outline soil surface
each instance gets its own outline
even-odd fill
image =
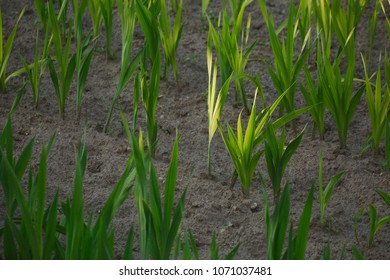
[[[233,166],[218,131],[212,143],[212,176],[207,175],[207,149],[208,137],[206,92],[208,81],[206,57],[207,23],[201,16],[201,1],[184,0],[183,22],[184,28],[178,50],[179,81],[176,83],[171,72],[167,78],[161,81],[157,110],[158,134],[158,146],[154,162],[161,184],[164,180],[177,129],[181,137],[179,148],[179,167],[177,185],[177,197],[187,188],[183,231],[190,228],[196,240],[201,258],[208,259],[212,235],[215,231],[221,254],[228,253],[237,243],[241,243],[236,259],[266,259],[266,249],[262,191],[259,172],[265,177],[270,200],[272,192],[266,170],[264,156],[260,161],[248,198],[244,198],[238,181],[231,189],[230,182]],[[324,142],[311,135],[312,122],[309,113],[298,118],[296,132],[287,127],[287,138],[292,140],[306,125],[306,132],[300,146],[291,161],[285,173],[284,182],[289,182],[291,187],[291,220],[296,226],[312,184],[317,187],[320,149],[324,155],[324,183],[340,171],[346,172],[337,186],[326,210],[327,222],[324,227],[320,222],[318,192],[316,188],[306,259],[320,259],[326,245],[330,243],[332,258],[338,258],[344,247],[347,260],[353,258],[352,249],[354,245],[366,259],[390,259],[390,225],[385,226],[378,231],[373,247],[368,247],[369,219],[368,204],[376,205],[379,217],[390,214],[389,210],[375,191],[377,189],[390,193],[390,177],[385,166],[384,147],[375,157],[370,150],[361,154],[370,131],[370,122],[364,94],[348,134],[348,149],[340,150],[336,127],[328,112],[326,118],[326,132]],[[13,118],[13,127],[16,152],[20,151],[33,136],[36,140],[33,169],[37,169],[40,150],[56,131],[56,138],[49,157],[48,178],[48,202],[58,189],[62,200],[71,195],[75,166],[75,148],[86,130],[86,143],[88,150],[88,165],[84,182],[84,191],[86,215],[98,213],[121,174],[131,151],[116,108],[108,135],[101,131],[111,103],[120,71],[121,35],[119,19],[115,8],[113,50],[116,56],[114,60],[107,60],[104,50],[105,38],[103,26],[88,78],[80,124],[75,119],[75,88],[73,84],[67,103],[65,120],[60,119],[53,87],[49,74],[45,73],[42,81],[39,107],[35,110],[29,85]],[[32,1],[15,0],[11,1],[0,0],[3,17],[3,31],[7,38],[23,6],[29,5],[17,31],[8,71],[10,73],[22,67],[19,52],[31,63],[34,55],[37,16]],[[249,74],[259,73],[268,103],[275,100],[277,95],[265,66],[267,62],[272,64],[272,55],[269,44],[268,33],[256,0],[246,10],[252,14],[251,40],[258,40],[247,68]],[[131,223],[137,224],[137,217],[132,196],[129,197],[115,218],[117,253],[119,258]],[[0,128],[4,124],[14,99],[23,82],[22,78],[15,78],[10,81],[7,91],[0,94]],[[385,18],[379,14],[377,34],[372,54],[372,70],[376,69],[379,56],[389,44],[386,35]],[[365,12],[358,31],[357,41],[358,53],[368,51],[368,34],[367,21],[372,15],[374,3],[371,3]],[[234,92],[231,88],[222,116],[222,124],[235,125],[242,106],[234,106]],[[268,8],[278,25],[288,17],[289,0],[267,1]],[[121,97],[120,103],[129,119],[132,114],[132,81]],[[217,18],[221,8],[221,1],[210,1],[209,14]],[[138,26],[135,33],[135,51],[143,45],[143,36]],[[357,223],[357,241],[354,230],[354,219],[360,208],[367,208]],[[306,106],[303,97],[298,89],[296,96],[296,107]],[[363,78],[363,66],[358,56],[356,77]],[[253,101],[254,89],[247,82],[248,100]],[[0,224],[4,219],[4,201],[0,200]],[[84,24],[86,31],[92,29],[90,19],[86,15]],[[140,125],[145,130],[146,119],[141,108]],[[248,116],[243,114],[243,123],[247,122]],[[139,249],[135,239],[135,253]]]

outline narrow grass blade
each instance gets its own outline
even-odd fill
[[[303,212],[302,212],[298,228],[296,239],[295,250],[296,248],[295,254],[295,258],[303,260],[305,257],[306,249],[311,218],[313,200],[314,196],[314,186],[312,186],[305,204]]]

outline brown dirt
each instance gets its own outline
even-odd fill
[[[238,182],[234,188],[229,188],[230,176],[233,169],[230,158],[218,133],[214,139],[212,157],[213,177],[207,176],[207,100],[204,94],[207,87],[206,46],[207,31],[205,23],[201,18],[201,1],[185,1],[184,2],[184,29],[177,56],[180,76],[177,86],[171,75],[161,83],[157,112],[159,142],[155,161],[156,169],[161,180],[165,177],[176,128],[181,136],[177,195],[188,187],[183,228],[192,230],[202,258],[208,258],[212,232],[216,232],[221,251],[226,252],[241,242],[237,259],[264,259],[266,255],[262,194],[258,175],[255,176],[249,198],[243,198]],[[120,69],[120,26],[116,16],[114,26],[114,49],[116,60],[106,60],[104,49],[104,33],[99,39],[98,45],[99,51],[95,54],[87,84],[81,124],[75,121],[75,91],[73,87],[67,103],[65,120],[60,120],[53,88],[48,72],[43,78],[39,108],[35,110],[29,87],[13,119],[13,127],[17,152],[35,135],[36,141],[34,160],[36,167],[41,146],[47,143],[53,133],[57,134],[49,159],[48,198],[49,202],[58,188],[62,199],[71,194],[75,161],[75,147],[86,127],[89,158],[84,183],[85,208],[88,214],[97,214],[119,177],[131,152],[120,123],[117,109],[108,135],[101,131],[112,99]],[[324,180],[345,169],[346,174],[337,186],[326,210],[329,221],[326,227],[320,225],[318,197],[316,193],[306,258],[319,260],[326,244],[330,242],[333,257],[337,258],[345,244],[347,258],[353,258],[351,247],[356,246],[367,259],[390,259],[390,227],[386,226],[377,232],[375,246],[368,248],[369,217],[367,210],[357,224],[359,243],[355,240],[353,224],[354,218],[359,209],[372,203],[377,207],[380,217],[389,213],[374,189],[390,192],[390,178],[385,168],[384,151],[375,157],[369,152],[359,155],[370,130],[368,114],[364,98],[349,131],[348,150],[340,152],[336,128],[331,118],[327,115],[325,140],[321,142],[317,139],[312,140],[310,131],[312,125],[309,114],[298,119],[298,130],[308,124],[307,131],[285,174],[285,180],[291,184],[291,219],[296,225],[312,183],[317,183],[319,150],[324,150]],[[259,60],[272,61],[266,30],[257,2],[253,1],[248,9],[252,14],[252,37],[259,41],[252,55],[253,60],[248,64],[248,73],[260,73],[267,101],[275,100],[276,94],[264,65]],[[31,3],[19,26],[9,67],[10,72],[22,66],[17,53],[22,53],[30,62],[33,56],[36,14]],[[120,210],[115,220],[118,257],[125,240],[130,223],[137,223],[136,211],[131,197]],[[3,15],[4,33],[8,35],[19,13],[28,1],[16,0],[10,1],[0,0]],[[22,78],[12,79],[6,93],[0,93],[0,128],[3,126],[16,93],[22,84]],[[373,62],[388,44],[384,18],[380,15],[378,23],[378,33],[373,52]],[[359,29],[358,43],[359,52],[367,50],[368,40],[367,20],[372,12],[372,6],[366,12]],[[233,98],[229,97],[225,106],[222,122],[234,125],[241,109],[233,106]],[[268,7],[278,23],[287,17],[289,1],[280,0]],[[130,85],[119,101],[130,117],[132,108],[132,90]],[[211,1],[210,12],[217,17],[220,6],[219,1]],[[135,44],[138,48],[143,43],[139,27],[135,34]],[[258,169],[267,179],[264,158],[262,158]],[[297,91],[297,106],[304,106],[303,96]],[[358,61],[357,77],[362,77],[362,63]],[[89,29],[92,25],[87,18],[84,25]],[[144,128],[145,118],[141,113],[140,122]],[[288,138],[294,137],[293,131],[287,130]],[[253,96],[253,91],[249,90],[249,101]],[[4,207],[2,199],[0,206]]]

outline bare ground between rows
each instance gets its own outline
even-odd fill
[[[181,137],[179,149],[179,168],[177,197],[188,187],[183,230],[191,229],[198,245],[201,258],[208,258],[212,232],[216,232],[221,251],[225,253],[240,243],[237,259],[265,259],[266,255],[262,192],[258,175],[255,176],[249,198],[243,198],[238,182],[233,189],[229,187],[233,167],[219,135],[214,138],[212,155],[213,177],[207,176],[207,100],[204,95],[207,85],[206,50],[207,28],[200,17],[201,1],[184,1],[184,29],[178,52],[179,84],[175,83],[171,76],[161,82],[157,113],[159,143],[155,163],[159,179],[163,183],[170,158],[170,154],[177,129]],[[58,188],[62,200],[71,194],[73,181],[75,160],[75,147],[87,129],[88,165],[84,183],[84,191],[86,215],[92,214],[96,216],[121,174],[131,151],[122,130],[117,111],[108,135],[102,132],[102,126],[111,103],[119,72],[120,58],[120,28],[117,17],[114,24],[114,49],[117,58],[107,62],[104,52],[104,34],[99,39],[99,50],[93,60],[83,107],[81,124],[75,122],[75,94],[73,89],[68,99],[65,120],[61,120],[58,113],[54,92],[49,76],[45,74],[42,84],[39,108],[35,110],[29,88],[13,118],[13,126],[16,150],[20,152],[31,136],[36,138],[34,160],[36,169],[41,146],[47,143],[53,133],[58,133],[49,157],[48,200],[52,199]],[[357,225],[359,242],[355,239],[353,221],[358,210],[372,203],[378,207],[379,215],[389,214],[374,189],[380,189],[390,193],[390,178],[384,167],[384,153],[374,157],[369,152],[359,156],[370,129],[367,109],[363,98],[349,133],[348,150],[339,151],[337,133],[331,118],[327,117],[327,130],[324,142],[311,138],[311,124],[309,115],[302,116],[298,122],[298,129],[302,129],[308,124],[305,135],[286,172],[285,180],[291,184],[291,219],[296,226],[311,185],[318,179],[318,161],[320,148],[324,153],[324,180],[343,170],[348,171],[337,187],[326,211],[328,226],[322,226],[319,222],[319,203],[316,195],[306,257],[310,259],[320,259],[326,244],[330,241],[332,256],[337,258],[345,245],[347,258],[352,258],[351,247],[356,246],[367,259],[390,259],[390,242],[389,225],[378,231],[375,244],[371,249],[367,247],[369,220],[367,211]],[[249,73],[259,72],[268,101],[275,99],[276,93],[264,66],[258,60],[268,60],[272,57],[267,41],[266,30],[255,0],[247,10],[252,11],[253,24],[252,36],[259,40],[248,68]],[[31,3],[19,26],[10,63],[10,70],[22,67],[17,53],[22,53],[30,62],[33,56],[35,28],[31,23],[37,19]],[[117,247],[119,257],[131,223],[137,224],[136,210],[131,196],[121,209],[115,219]],[[17,15],[27,2],[21,0],[9,1],[1,0],[5,35],[9,33]],[[0,126],[3,126],[14,98],[22,83],[22,79],[13,79],[6,93],[0,93]],[[229,97],[224,109],[222,122],[234,125],[241,108],[233,107],[233,97]],[[270,9],[278,23],[287,17],[289,1],[274,1]],[[377,58],[386,41],[383,18],[379,18],[377,39],[372,56]],[[119,100],[129,117],[132,109],[132,91],[130,86]],[[358,44],[362,51],[368,45],[363,36],[359,36]],[[136,30],[135,45],[139,47],[142,42],[141,31]],[[214,15],[218,14],[219,4],[212,1],[210,8]],[[265,164],[262,158],[258,169],[267,179]],[[4,220],[4,201],[0,200],[0,219]],[[304,106],[303,97],[297,92],[297,106]],[[357,75],[362,78],[362,67],[360,62]],[[362,34],[366,34],[366,25],[361,25]],[[287,133],[290,138],[295,134],[289,128]],[[91,28],[90,22],[86,19],[85,28]],[[141,115],[140,123],[145,126],[145,118]],[[249,90],[249,99],[253,98],[253,91]]]

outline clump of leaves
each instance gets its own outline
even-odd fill
[[[76,83],[76,117],[79,122],[80,118],[81,110],[81,105],[83,100],[84,92],[89,71],[94,52],[94,46],[89,49],[92,39],[91,41],[92,33],[88,34],[84,41],[83,39],[82,24],[82,19],[87,6],[87,2],[82,0],[79,4],[79,0],[72,0],[72,4],[74,13],[74,23],[76,43],[76,74],[77,78]]]
[[[19,23],[27,7],[24,7],[19,16],[7,40],[7,41],[3,38],[3,33],[2,11],[0,7],[0,92],[5,90],[10,79],[14,77],[19,76],[25,70],[23,69],[14,72],[7,76],[7,71],[9,59],[12,49],[18,26]],[[4,40],[5,41],[5,45],[3,45]]]
[[[377,211],[374,205],[370,204],[369,206],[370,220],[370,224],[369,241],[368,239],[369,246],[373,246],[375,236],[379,229],[390,222],[390,215],[385,216],[379,219],[378,220]],[[385,192],[378,190],[375,191],[380,195],[382,199],[389,208],[390,208],[390,195]]]
[[[76,167],[72,197],[61,205],[57,192],[54,198],[49,204],[46,200],[48,156],[55,138],[54,134],[47,145],[43,147],[40,157],[38,172],[34,175],[32,169],[32,158],[34,143],[34,138],[29,141],[17,158],[13,150],[13,136],[11,122],[11,117],[18,100],[16,99],[10,115],[3,129],[0,133],[0,184],[3,189],[6,215],[6,219],[3,226],[0,230],[4,250],[2,258],[9,259],[98,259],[114,259],[114,229],[111,223],[115,214],[131,192],[131,187],[135,177],[133,158],[129,157],[125,170],[114,188],[97,218],[90,217],[88,223],[84,222],[83,178],[85,173],[87,161],[87,152],[85,144],[85,140],[77,146]],[[132,258],[132,250],[133,230],[130,228],[123,258],[128,259]],[[63,216],[59,211],[60,206]]]
[[[285,98],[281,104],[281,111],[291,112],[295,110],[295,103],[296,81],[309,54],[310,48],[307,47],[309,42],[309,36],[311,29],[309,28],[303,38],[300,54],[296,55],[294,53],[296,42],[298,23],[297,12],[295,7],[291,2],[287,22],[286,38],[282,40],[278,40],[278,30],[276,29],[273,17],[268,14],[264,0],[258,0],[259,4],[267,26],[269,34],[271,47],[274,57],[274,64],[272,69],[270,66],[267,67],[273,83],[280,96],[284,91],[288,91]]]
[[[52,29],[52,40],[54,44],[55,54],[55,59],[57,63],[57,71],[53,59],[49,59],[48,64],[52,81],[54,86],[55,92],[57,99],[59,112],[62,119],[64,119],[65,115],[65,110],[67,98],[68,96],[76,67],[76,58],[75,54],[72,55],[70,54],[71,48],[70,46],[72,38],[71,30],[70,26],[66,37],[65,47],[61,35],[59,22],[54,10],[53,2],[50,0],[49,3],[49,17]]]
[[[184,207],[186,194],[186,189],[181,195],[175,209],[174,208],[174,201],[176,190],[176,184],[178,161],[178,148],[179,138],[177,135],[174,145],[171,157],[171,162],[166,177],[164,195],[161,195],[157,176],[149,153],[144,153],[144,145],[142,131],[138,138],[132,137],[132,143],[136,172],[137,174],[134,194],[135,200],[137,206],[139,222],[139,234],[141,259],[170,259],[177,238],[180,238],[179,230],[184,211]],[[160,200],[163,198],[164,203]]]
[[[217,65],[215,62],[213,66],[213,64],[211,40],[209,32],[207,54],[208,76],[209,74],[208,88],[208,104],[208,124],[209,130],[208,153],[208,168],[209,176],[211,173],[211,143],[214,135],[217,129],[218,125],[228,92],[229,87],[232,76],[226,80],[224,84],[221,88],[217,94]]]
[[[105,29],[106,39],[106,54],[108,59],[112,59],[114,58],[114,54],[112,50],[112,39],[113,31],[112,27],[113,23],[113,16],[114,0],[99,0],[101,14],[103,18],[103,21]]]
[[[91,17],[93,30],[93,35],[95,38],[99,36],[99,33],[103,18],[100,4],[101,5],[100,1],[92,0],[87,0],[88,7],[89,13]]]
[[[49,35],[48,28],[47,28],[45,35],[44,43],[41,58],[39,56],[39,30],[37,29],[35,49],[34,58],[33,64],[29,65],[24,57],[20,55],[26,73],[31,86],[35,108],[37,108],[39,104],[40,87],[41,81],[43,75],[46,70],[50,48],[49,39]]]
[[[144,50],[142,50],[131,60],[131,51],[133,43],[133,38],[135,25],[136,21],[135,12],[135,0],[124,0],[123,2],[119,1],[117,3],[121,22],[122,32],[122,49],[121,68],[118,83],[114,95],[107,117],[103,130],[106,134],[110,125],[115,106],[119,97],[125,89],[134,73],[137,69],[141,60]]]
[[[390,97],[390,83],[382,89],[380,65],[377,71],[374,75],[373,79],[376,75],[375,86],[374,90],[367,72],[367,67],[366,62],[363,56],[362,57],[365,73],[365,79],[366,97],[370,119],[372,132],[369,138],[373,149],[375,154],[378,154],[380,144],[385,133],[389,113]],[[390,75],[389,71],[390,69],[387,54],[385,57],[385,77]]]
[[[245,69],[251,53],[256,43],[256,40],[248,46],[249,33],[251,22],[251,16],[249,15],[247,20],[246,29],[242,31],[242,26],[245,9],[253,0],[245,0],[238,3],[235,1],[229,1],[233,15],[230,18],[226,8],[224,8],[222,16],[222,27],[220,31],[214,27],[214,26],[210,18],[209,21],[209,37],[212,38],[218,57],[219,66],[222,82],[223,85],[232,74],[235,79],[236,88],[235,95],[235,102],[238,103],[238,94],[240,94],[241,100],[246,111],[249,115],[250,111],[248,104],[244,85]],[[233,26],[231,26],[231,22],[233,22]]]
[[[285,247],[285,242],[290,214],[290,189],[289,185],[286,185],[279,199],[276,204],[272,214],[270,212],[267,194],[264,186],[263,185],[264,203],[265,225],[266,233],[267,255],[267,259],[272,260],[278,260],[282,259],[287,260],[303,260],[305,256],[309,230],[311,217],[314,192],[314,187],[312,186],[302,212],[296,233],[294,236],[293,228],[293,224],[291,224],[289,229],[287,247]]]
[[[176,60],[176,53],[183,29],[183,25],[181,21],[183,4],[182,0],[180,0],[175,10],[176,14],[173,27],[171,27],[170,20],[167,9],[166,5],[166,1],[161,1],[161,7],[159,21],[159,27],[161,42],[163,48],[165,60],[164,72],[163,77],[167,76],[168,67],[171,66],[175,80],[179,79],[178,78],[178,72]]]
[[[294,139],[289,142],[286,146],[285,143],[285,130],[283,129],[278,141],[273,124],[269,124],[267,130],[265,134],[265,155],[267,168],[269,177],[270,177],[274,194],[274,199],[275,201],[279,198],[281,190],[281,184],[284,173],[287,166],[291,158],[299,146],[304,134],[304,130]]]
[[[226,135],[220,124],[219,129],[224,142],[232,160],[236,171],[240,180],[242,188],[242,192],[247,196],[249,195],[249,190],[253,176],[260,158],[263,152],[261,151],[256,151],[255,139],[258,128],[256,126],[256,93],[255,96],[255,100],[253,104],[251,112],[246,129],[245,136],[243,133],[241,117],[241,112],[238,118],[237,125],[237,137],[232,128],[228,125],[227,129],[228,131]]]

